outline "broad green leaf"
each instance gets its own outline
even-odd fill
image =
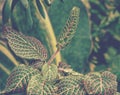
[[[89,73],[86,75],[85,76],[84,81],[84,85],[86,90],[88,94],[99,95],[114,95],[117,91],[117,87],[116,76],[110,72],[106,71],[101,74],[97,72],[93,72]]]
[[[80,10],[78,7],[73,7],[73,8],[70,13],[70,15],[66,23],[66,25],[65,25],[63,30],[59,37],[57,43],[58,41],[57,45],[58,49],[64,48],[64,47],[70,43],[76,31],[78,24],[79,20]]]
[[[56,79],[58,74],[58,69],[56,65],[54,64],[47,64],[47,63],[43,65],[42,70],[43,78],[49,81]]]
[[[18,32],[10,27],[5,27],[3,31],[4,31],[4,35],[7,40],[8,40],[8,43],[10,47],[14,52],[17,56],[28,59],[41,59],[39,60],[44,61],[47,57],[47,51],[40,41],[33,37],[26,36]]]
[[[53,28],[55,32],[56,37],[58,38],[60,33],[63,29],[69,16],[70,12],[71,11],[73,7],[77,7],[80,8],[80,15],[79,20],[80,18],[78,25],[78,29],[77,27],[76,32],[70,44],[64,49],[66,50],[61,51],[62,55],[62,56],[67,63],[70,64],[73,69],[80,72],[84,72],[84,71],[89,69],[89,67],[87,63],[87,60],[90,52],[91,46],[90,29],[90,25],[87,12],[84,5],[82,4],[81,0],[54,0],[48,12]]]
[[[64,77],[64,78],[60,80],[60,82],[55,85],[58,87],[58,95],[86,95],[85,89],[83,83],[83,77],[85,76],[81,75],[77,75],[77,77],[75,74],[74,76],[70,76]]]
[[[11,21],[11,22],[14,28],[18,29],[20,31],[25,33],[31,30],[33,25],[33,21],[31,11],[28,0],[18,0],[14,5],[11,15],[11,19],[10,17]]]
[[[3,92],[0,93],[4,93],[15,92],[24,91],[25,90],[27,86],[30,79],[31,79],[31,75],[32,76],[39,73],[39,71],[35,69],[31,68],[33,67],[27,66],[26,66],[22,64],[23,65],[19,65],[19,66],[14,68],[7,80],[6,87]]]
[[[41,76],[37,75],[33,76],[29,82],[27,89],[27,95],[55,95],[55,86],[54,85],[50,83],[45,81],[46,80],[43,80]]]

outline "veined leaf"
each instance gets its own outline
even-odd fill
[[[44,81],[41,76],[37,75],[33,76],[29,82],[27,89],[27,95],[56,95],[55,92],[55,86],[54,85],[49,83],[49,82]]]
[[[31,76],[39,73],[39,71],[35,69],[31,68],[33,67],[27,66],[26,66],[22,64],[23,65],[19,65],[19,66],[14,68],[14,69],[11,73],[7,80],[7,82],[5,90],[2,92],[0,93],[18,92],[26,89],[28,83],[31,78]]]
[[[80,9],[77,7],[73,7],[73,9],[71,11],[70,15],[64,28],[62,33],[61,33],[59,38],[58,41],[57,47],[61,49],[62,48],[63,48],[70,43],[71,39],[73,38],[74,34],[76,31],[79,20],[80,13]]]
[[[85,76],[84,82],[85,88],[88,93],[88,94],[99,95],[114,95],[117,91],[117,87],[116,76],[113,74],[107,71],[106,71],[101,74],[97,72],[93,72],[86,75]]]
[[[73,70],[77,71],[82,73],[90,71],[89,70],[89,66],[87,66],[88,64],[87,60],[90,53],[91,48],[91,44],[90,25],[89,21],[90,21],[85,7],[82,3],[81,0],[54,0],[48,12],[51,23],[55,32],[56,38],[59,38],[58,34],[59,36],[60,31],[62,31],[65,24],[68,19],[70,14],[69,14],[73,7],[77,7],[80,8],[80,15],[79,17],[80,21],[78,22],[78,26],[76,30],[76,33],[74,33],[74,37],[72,39],[70,44],[65,49],[65,51],[61,51],[62,58],[73,68]]]
[[[107,78],[112,81],[116,81],[117,79],[116,75],[115,75],[108,71],[103,71],[105,72],[101,72],[103,73],[101,74],[103,78]]]
[[[8,41],[8,43],[11,48],[15,53],[17,56],[28,59],[41,59],[39,60],[44,61],[47,57],[47,51],[40,41],[33,37],[26,36],[16,31],[10,27],[5,27],[4,30],[4,35],[5,37]]]
[[[44,64],[42,68],[42,70],[43,78],[49,81],[53,80],[57,77],[58,73],[58,69],[56,65],[54,64]]]
[[[83,75],[73,75],[75,76],[70,76],[64,77],[64,78],[60,80],[60,82],[56,84],[58,87],[58,95],[86,95],[86,94],[83,83]]]

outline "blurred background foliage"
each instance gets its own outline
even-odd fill
[[[90,6],[89,10],[91,23],[91,31],[93,44],[93,48],[92,52],[90,56],[90,63],[94,64],[95,68],[95,71],[108,70],[112,71],[112,72],[118,76],[118,82],[120,86],[120,69],[119,71],[120,65],[120,9],[120,0],[88,0],[88,2]],[[119,86],[119,90],[120,92],[120,88]]]
[[[88,63],[87,67],[90,68],[90,71],[101,71],[108,70],[112,72],[118,76],[118,85],[119,83],[118,89],[120,93],[120,55],[120,0],[81,0],[84,4],[86,7],[89,17],[90,23],[90,27],[92,42],[92,48],[90,54],[88,54],[89,58],[87,63]],[[11,64],[13,63],[0,51],[0,90],[2,90],[5,86],[5,81],[13,68],[14,68],[15,64]],[[1,13],[2,9],[2,6],[5,0],[0,0],[0,33],[2,30],[1,31],[2,23],[2,17]],[[74,70],[76,66],[73,65]],[[79,23],[83,23],[85,22],[81,22]],[[60,0],[63,1],[64,3],[64,0]],[[53,22],[52,22],[53,24],[55,23]],[[4,43],[0,42],[1,43],[3,44]],[[77,69],[78,72],[78,68],[77,67]],[[1,49],[1,45],[0,47]],[[81,18],[82,20],[82,17]],[[76,61],[77,63],[77,60]]]

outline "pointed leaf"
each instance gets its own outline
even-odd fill
[[[115,75],[107,71],[103,72],[102,74],[95,72],[90,73],[86,75],[85,76],[84,82],[85,88],[88,93],[88,94],[101,95],[114,95],[115,94],[117,90],[117,86],[116,77]]]
[[[27,95],[55,95],[55,86],[54,85],[47,82],[43,80],[41,76],[37,75],[36,75],[32,77],[28,85],[27,90]]]
[[[8,41],[8,43],[11,48],[15,53],[16,55],[22,57],[22,58],[31,59],[41,59],[39,60],[44,61],[47,57],[47,52],[45,48],[40,41],[33,37],[26,36],[16,31],[10,27],[5,27],[4,30],[4,35]]]
[[[22,65],[18,65],[20,66],[14,68],[14,69],[11,73],[7,80],[6,88],[5,89],[2,93],[14,92],[18,92],[26,89],[28,83],[31,78],[32,75],[37,74],[40,72],[36,70],[29,66]]]
[[[49,81],[56,79],[56,78],[58,74],[58,69],[56,65],[54,64],[44,64],[42,68],[42,72],[44,79],[48,80]]]
[[[60,80],[60,82],[56,84],[58,87],[58,95],[86,95],[86,94],[83,84],[83,75],[78,75],[80,76],[76,75],[78,76],[75,75],[74,76],[70,76],[64,77],[64,78]]]
[[[50,7],[48,12],[53,28],[55,32],[56,38],[60,37],[58,36],[61,30],[62,32],[64,25],[65,25],[67,20],[69,16],[69,14],[73,7],[79,7],[80,9],[80,18],[79,16],[80,22],[79,20],[78,26],[76,30],[76,32],[69,45],[69,46],[66,47],[65,51],[61,51],[62,57],[66,62],[67,63],[74,69],[72,70],[75,70],[79,72],[84,72],[89,71],[89,66],[86,65],[88,65],[87,60],[90,53],[91,47],[91,40],[90,36],[91,38],[90,31],[90,25],[88,15],[85,7],[82,3],[81,1],[83,0],[54,0]]]
[[[61,33],[59,38],[57,42],[58,42],[57,47],[61,49],[62,48],[63,48],[70,43],[71,39],[73,38],[74,34],[76,31],[78,25],[79,19],[80,11],[79,7],[73,7],[71,11],[70,15],[64,28],[62,33]]]

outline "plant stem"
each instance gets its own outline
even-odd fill
[[[0,52],[1,52],[5,55],[12,61],[15,66],[18,66],[19,64],[17,61],[7,48],[1,44],[0,45]]]
[[[45,18],[43,17],[38,8],[35,0],[30,0],[30,3],[34,5],[31,5],[32,9],[34,6],[35,10],[34,8],[35,12],[34,10],[33,13],[36,19],[38,19],[38,24],[36,25],[39,25],[35,27],[40,27],[41,31],[42,29],[41,33],[43,30],[43,34],[46,38],[46,42],[49,44],[47,44],[50,50],[50,55],[52,55],[55,51],[56,53],[56,48],[57,50],[56,46],[57,42],[53,28],[51,22],[47,11],[42,1],[43,0],[40,0],[40,4],[45,15]],[[59,52],[56,57],[55,60],[56,64],[57,63],[61,61],[61,56],[60,52]],[[37,32],[39,32],[38,30]]]
[[[61,49],[57,49],[56,51],[51,57],[48,61],[47,63],[50,65],[52,61],[53,61],[60,50]]]
[[[8,75],[10,75],[10,70],[7,68],[1,63],[0,64],[0,68]]]

